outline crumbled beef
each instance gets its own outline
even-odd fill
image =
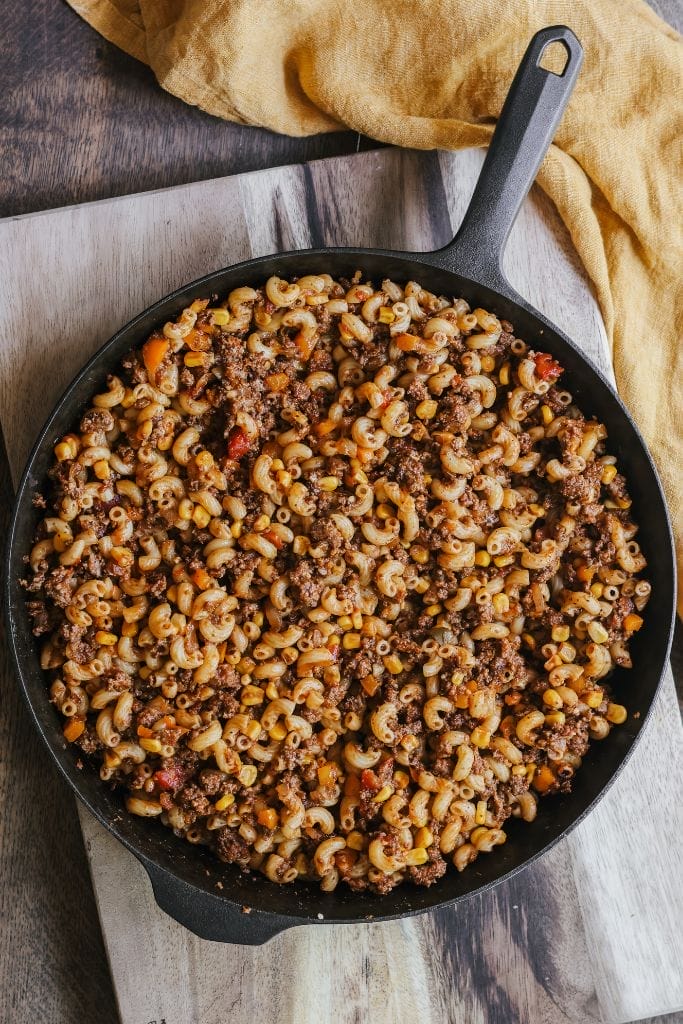
[[[214,832],[216,851],[219,858],[226,863],[237,863],[243,870],[248,867],[251,854],[251,849],[244,839],[234,830],[226,826]]]
[[[94,408],[87,411],[81,419],[80,430],[85,433],[100,431],[106,433],[114,429],[115,421],[111,411],[107,409]]]
[[[308,608],[318,606],[322,593],[325,588],[325,580],[318,575],[318,569],[315,563],[309,559],[302,558],[289,573],[290,587],[296,600]]]
[[[53,623],[49,612],[44,601],[36,600],[27,602],[27,610],[33,621],[32,630],[34,636],[38,637],[50,631],[53,627]]]

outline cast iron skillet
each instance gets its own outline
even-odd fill
[[[22,688],[36,724],[50,752],[77,795],[103,825],[135,855],[149,874],[158,906],[201,937],[220,941],[259,944],[285,929],[299,924],[391,919],[450,904],[494,885],[531,862],[571,829],[587,813],[622,768],[647,720],[668,654],[674,603],[674,567],[670,526],[661,488],[652,461],[630,416],[599,371],[582,356],[569,339],[514,292],[501,272],[501,255],[513,221],[547,149],[570,94],[582,60],[582,48],[568,27],[542,29],[532,40],[514,80],[465,219],[454,241],[439,251],[427,253],[332,248],[288,253],[251,260],[206,276],[163,299],[123,328],[94,356],[65,393],[40,434],[19,487],[9,539],[6,589],[10,643]],[[50,703],[19,581],[26,571],[24,562],[38,517],[31,500],[46,478],[56,439],[69,430],[125,353],[145,340],[152,328],[174,317],[196,297],[227,293],[240,284],[260,284],[273,274],[287,278],[312,272],[349,276],[359,267],[370,279],[418,280],[433,292],[465,297],[473,306],[482,306],[513,323],[517,335],[554,354],[567,369],[562,383],[574,394],[581,408],[598,416],[608,427],[610,448],[627,474],[654,594],[644,628],[632,641],[634,671],[613,673],[614,686],[631,713],[626,724],[592,747],[569,795],[543,800],[533,826],[511,819],[506,825],[508,842],[461,873],[451,871],[430,889],[404,885],[383,897],[352,893],[341,886],[332,894],[322,894],[316,885],[277,886],[261,876],[248,876],[220,863],[207,851],[175,838],[171,830],[123,813],[120,797],[108,791],[93,771],[76,769],[74,751],[66,750],[55,710]],[[567,52],[567,64],[561,77],[538,66],[545,47],[558,40]]]

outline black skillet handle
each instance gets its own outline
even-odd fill
[[[517,71],[497,123],[485,161],[464,219],[454,240],[443,248],[426,256],[431,263],[514,298],[515,292],[507,282],[501,268],[502,257],[507,239],[520,207],[530,188],[552,140],[573,88],[583,59],[583,49],[573,32],[565,25],[543,28],[532,39]],[[538,66],[547,45],[560,42],[568,55],[563,73],[559,75]]]
[[[149,876],[157,905],[169,916],[202,939],[233,944],[256,945],[264,944],[281,932],[301,922],[283,916],[250,909],[241,910],[219,897],[205,892],[178,879],[155,864],[145,859],[139,858]]]

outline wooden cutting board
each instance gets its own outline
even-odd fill
[[[683,1007],[683,981],[679,951],[683,890],[680,869],[683,791],[681,723],[669,673],[646,732],[633,758],[598,808],[547,856],[511,881],[457,908],[389,924],[303,927],[285,933],[261,948],[226,946],[197,939],[157,909],[144,869],[84,810],[80,817],[123,1024],[252,1024],[256,1019],[279,1024],[386,1024],[476,1022],[548,1024],[633,1021]],[[429,250],[445,243],[460,220],[483,158],[479,151],[445,154],[383,150],[296,167],[280,168],[8,220],[0,222],[0,413],[15,482],[46,412],[81,364],[127,319],[177,286],[229,263],[281,249],[339,243]],[[597,307],[569,239],[550,202],[535,189],[511,235],[506,261],[511,283],[579,343],[609,373],[608,347]]]

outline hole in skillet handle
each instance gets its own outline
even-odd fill
[[[556,41],[547,44],[541,54],[537,62],[537,66],[559,77],[563,76],[570,61],[571,54],[564,41]]]

